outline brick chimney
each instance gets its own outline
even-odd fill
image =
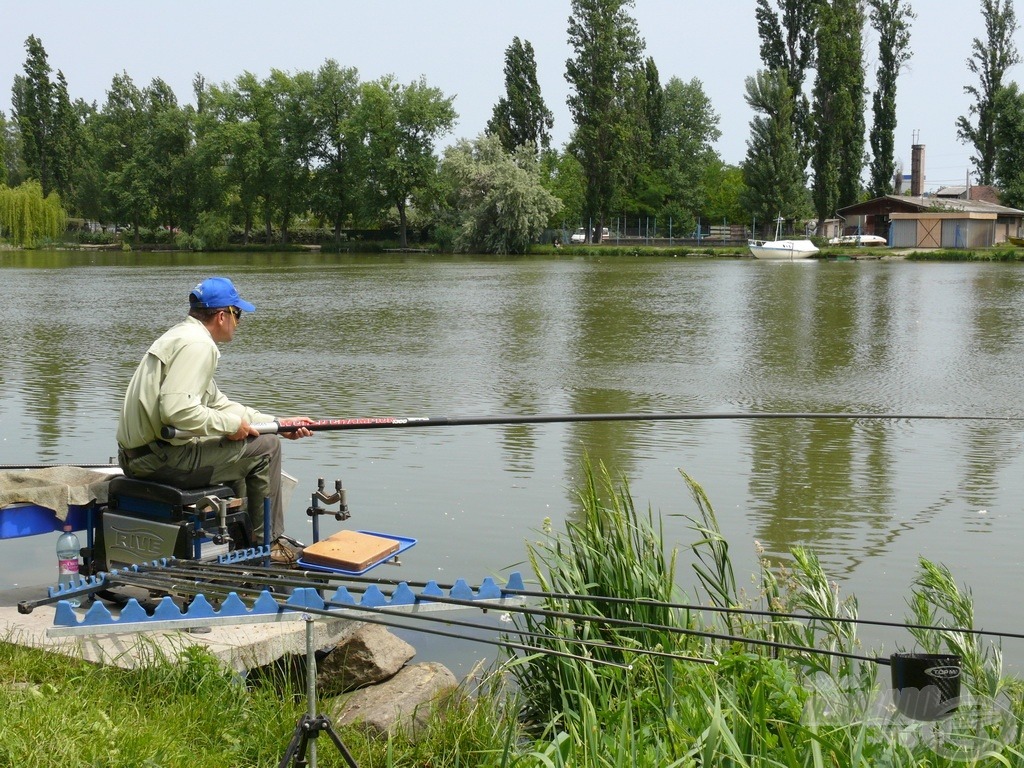
[[[911,187],[910,192],[912,196],[922,196],[924,191],[925,169],[924,163],[925,149],[925,145],[921,144],[913,144],[912,149],[911,172]]]

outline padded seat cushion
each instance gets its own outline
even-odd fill
[[[121,476],[117,476],[110,481],[108,496],[113,502],[119,497],[133,497],[166,504],[177,507],[188,507],[194,505],[206,496],[216,496],[222,499],[234,498],[235,493],[232,487],[227,485],[218,485],[192,489],[183,489],[160,483]]]

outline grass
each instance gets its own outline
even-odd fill
[[[914,631],[913,640],[921,651],[957,653],[963,659],[963,700],[955,716],[937,723],[918,723],[898,714],[892,706],[880,649],[866,649],[857,632],[856,598],[842,596],[811,552],[796,548],[786,567],[763,561],[755,595],[741,594],[711,503],[694,479],[682,475],[697,511],[690,519],[694,596],[680,592],[676,553],[666,550],[658,515],[636,508],[624,482],[616,483],[604,468],[585,467],[577,513],[560,532],[545,531],[529,548],[533,576],[543,590],[574,595],[611,595],[626,599],[613,603],[551,596],[542,605],[561,614],[635,622],[616,626],[560,616],[519,615],[520,629],[544,633],[546,647],[581,655],[582,660],[538,654],[510,658],[456,689],[414,741],[402,735],[375,739],[352,727],[337,729],[360,768],[393,768],[398,766],[528,768],[686,768],[700,766],[841,768],[867,766],[1024,766],[1024,697],[1020,681],[1004,675],[1000,649],[978,635],[950,630]],[[226,671],[202,649],[189,649],[177,665],[155,656],[147,667],[131,671],[98,666],[0,642],[0,766],[277,766],[306,706],[302,685],[282,677],[246,681]],[[909,621],[933,626],[972,627],[973,597],[944,566],[922,559],[908,598]],[[714,659],[715,666],[638,654],[640,648]],[[318,761],[324,767],[346,765],[327,739],[319,739]],[[711,610],[707,608],[757,608],[774,614],[798,612],[814,619]],[[611,649],[579,645],[579,639],[600,640]],[[317,711],[329,713],[330,701],[320,701]],[[801,650],[772,647],[772,643],[800,646]]]

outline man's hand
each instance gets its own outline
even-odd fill
[[[227,440],[236,441],[243,440],[251,436],[259,436],[259,431],[246,420],[242,418],[239,429],[233,434],[227,436]]]
[[[278,420],[281,426],[287,426],[291,427],[296,426],[300,428],[291,431],[278,433],[282,437],[294,440],[313,435],[312,431],[302,426],[303,425],[314,423],[314,420],[305,416],[296,416],[294,417],[282,418]]]

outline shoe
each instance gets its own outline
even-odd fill
[[[271,547],[270,559],[272,563],[284,565],[294,565],[301,556],[303,547],[300,543],[289,537],[284,536],[280,536],[272,542]]]

